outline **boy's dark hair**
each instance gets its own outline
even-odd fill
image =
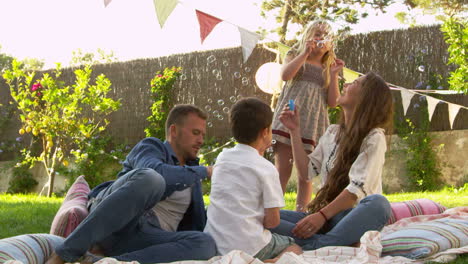
[[[174,124],[178,125],[182,125],[188,115],[192,113],[195,114],[202,119],[205,120],[207,119],[207,114],[202,110],[196,106],[195,105],[187,104],[181,104],[174,106],[169,113],[166,121],[165,126],[166,138],[169,134],[169,127]]]
[[[239,143],[246,144],[250,144],[256,140],[261,130],[270,127],[272,123],[273,113],[269,105],[256,98],[251,97],[249,98],[245,98],[240,100],[231,107],[230,114],[230,121],[231,131],[234,137]]]

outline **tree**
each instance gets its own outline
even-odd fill
[[[439,20],[443,22],[441,26],[441,30],[444,34],[445,40],[448,45],[448,50],[449,56],[448,63],[456,65],[456,69],[451,72],[448,81],[451,90],[461,91],[466,94],[468,93],[468,84],[466,81],[466,76],[468,76],[468,23],[467,15],[468,9],[468,4],[466,0],[441,0],[437,1],[427,0],[405,0],[405,4],[412,8],[422,9],[424,13],[428,13],[436,15]],[[416,24],[417,17],[410,15],[405,12],[401,12],[396,15],[401,21],[412,25]]]
[[[444,34],[446,43],[450,46],[448,48],[449,56],[448,63],[459,66],[451,72],[448,81],[450,86],[450,90],[460,91],[468,95],[468,84],[467,80],[468,72],[468,19],[449,17],[445,21],[441,28],[441,29]]]
[[[92,52],[84,52],[80,49],[76,49],[78,50],[72,52],[72,58],[70,62],[70,66],[91,65],[101,63],[108,63],[113,62],[118,60],[112,51],[108,53],[107,53],[103,50],[99,48],[97,50],[97,54]]]
[[[7,54],[1,52],[2,47],[0,44],[0,72],[4,71],[3,70],[8,68],[11,64],[14,58],[11,56]]]
[[[90,84],[92,71],[89,66],[75,70],[76,81],[73,85],[69,86],[60,81],[61,72],[59,63],[52,74],[44,73],[42,77],[37,79],[34,72],[25,72],[18,61],[13,60],[11,69],[5,71],[3,76],[10,88],[11,95],[19,110],[22,126],[18,133],[23,134],[32,134],[33,139],[39,146],[39,152],[32,149],[24,149],[22,152],[25,163],[31,166],[36,162],[40,162],[46,170],[49,180],[43,190],[48,186],[48,197],[52,194],[57,168],[62,164],[67,166],[71,148],[83,149],[88,140],[105,129],[109,122],[106,117],[120,107],[120,102],[107,97],[112,82],[102,74],[97,76],[94,84]]]
[[[275,30],[280,37],[280,42],[285,43],[287,30],[290,23],[295,23],[300,25],[303,27],[308,23],[317,19],[321,19],[331,21],[343,21],[350,24],[358,23],[359,19],[368,15],[365,11],[362,11],[364,7],[370,7],[385,12],[385,8],[393,2],[393,0],[307,0],[266,0],[262,2],[262,7],[261,15],[266,18],[268,12],[276,14],[276,21],[281,25]],[[349,30],[349,27],[345,27],[344,30]]]
[[[44,65],[44,62],[45,61],[34,58],[25,58],[25,59],[21,61],[23,69],[25,70],[34,71],[39,71],[43,69]]]

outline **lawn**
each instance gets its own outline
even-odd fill
[[[21,234],[34,233],[48,233],[49,231],[51,222],[63,199],[59,197],[46,198],[31,194],[27,195],[16,195],[2,194],[0,197],[0,239]],[[468,184],[464,188],[456,189],[452,189],[448,188],[441,191],[435,192],[398,193],[386,195],[391,202],[395,202],[423,198],[427,198],[436,201],[449,208],[468,205]],[[295,206],[295,193],[288,193],[285,195],[286,203],[286,209],[293,209]],[[465,253],[462,257],[451,263],[454,264],[468,263],[468,257]],[[208,202],[208,197],[205,195],[205,201]]]

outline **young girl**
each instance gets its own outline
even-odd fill
[[[286,106],[279,117],[281,121],[290,132],[294,159],[298,170],[299,177],[305,180],[310,180],[313,176],[321,175],[322,185],[315,198],[307,207],[309,214],[292,211],[281,211],[281,224],[273,231],[279,234],[293,236],[297,244],[308,251],[326,246],[348,246],[357,242],[364,233],[370,230],[380,230],[386,224],[391,212],[390,204],[382,194],[382,185],[381,178],[386,149],[385,129],[390,132],[393,116],[393,103],[390,90],[384,80],[374,73],[369,73],[344,86],[343,93],[337,100],[342,109],[341,120],[339,124],[330,126],[321,138],[315,150],[308,155],[301,144],[300,123],[297,110],[292,111]]]
[[[275,165],[279,172],[281,185],[284,192],[292,170],[292,152],[288,130],[281,123],[278,118],[282,110],[283,105],[291,99],[302,108],[300,117],[301,123],[300,133],[304,149],[309,153],[314,149],[317,140],[324,134],[329,124],[327,107],[335,107],[337,98],[339,94],[338,83],[338,74],[344,65],[343,61],[335,58],[332,42],[330,25],[323,21],[316,21],[306,28],[301,40],[288,52],[282,70],[282,79],[287,82],[279,97],[274,116],[273,128],[273,138],[276,142],[275,147]],[[310,200],[312,189],[311,183],[298,179],[298,193],[296,205],[296,211],[305,211],[305,206]]]

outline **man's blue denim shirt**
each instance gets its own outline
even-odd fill
[[[178,230],[194,230],[203,231],[206,221],[206,214],[201,187],[201,181],[207,177],[207,171],[205,166],[199,166],[199,159],[187,161],[185,166],[180,166],[177,158],[171,146],[168,141],[163,142],[157,138],[151,137],[142,140],[133,148],[124,161],[122,171],[118,173],[117,178],[135,169],[146,168],[152,168],[165,179],[166,183],[165,191],[161,200],[165,199],[176,191],[180,191],[192,186],[192,196],[191,203],[179,225]],[[113,181],[100,184],[90,192],[89,197],[94,197],[106,187],[110,185]]]

